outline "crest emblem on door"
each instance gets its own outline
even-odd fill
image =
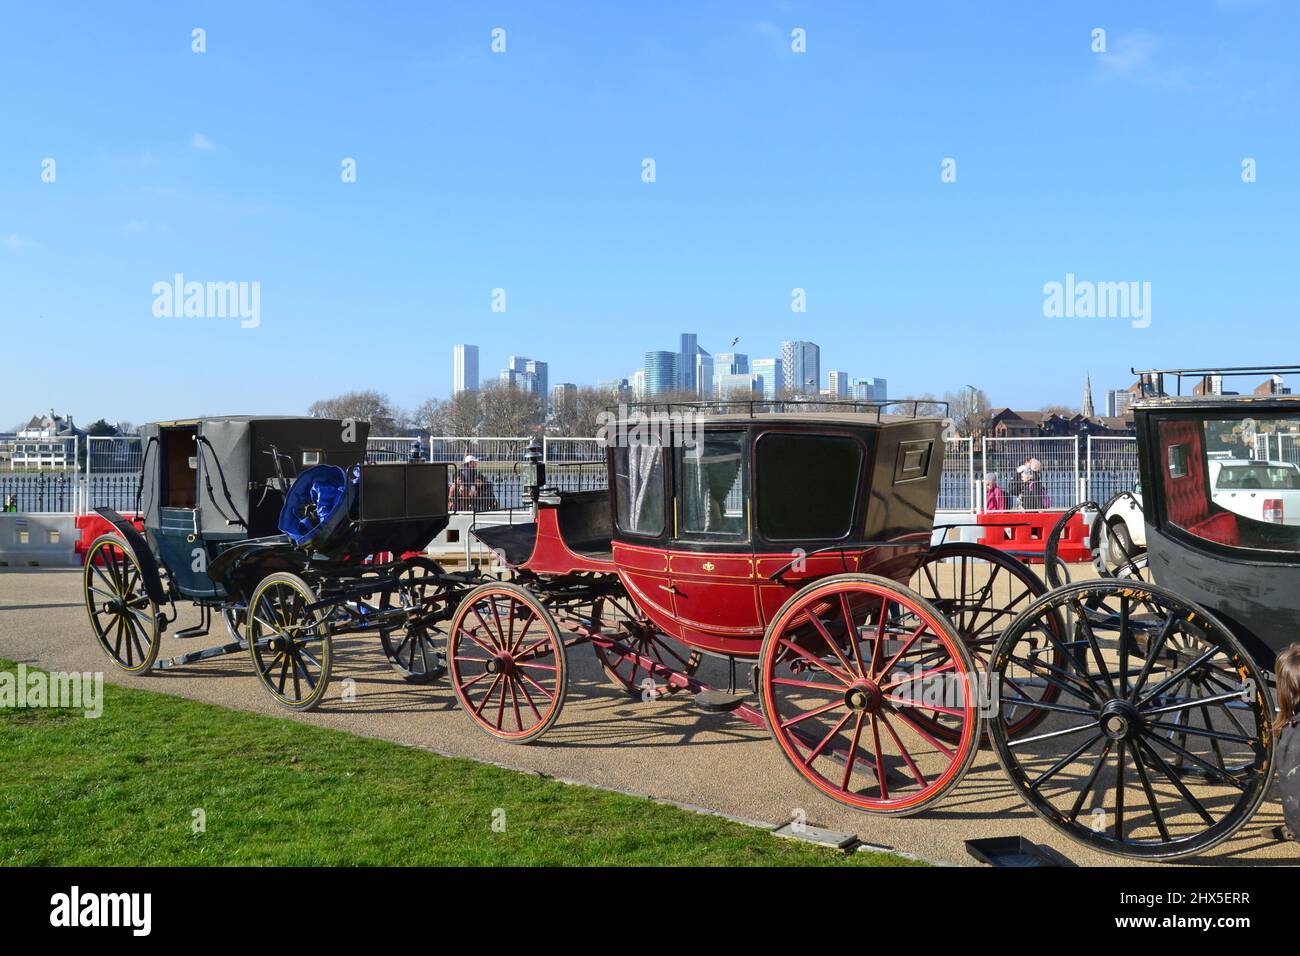
[[[703,571],[710,571],[714,570],[715,566],[711,561],[707,561],[702,565]]]

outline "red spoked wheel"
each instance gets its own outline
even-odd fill
[[[558,718],[567,691],[567,662],[562,633],[552,614],[538,597],[518,585],[493,583],[479,586],[466,595],[453,618],[448,639],[448,673],[462,709],[480,729],[496,738],[527,744],[541,736]]]
[[[652,702],[674,693],[681,688],[669,683],[665,669],[691,676],[698,670],[704,656],[700,652],[687,649],[666,637],[625,595],[611,595],[596,599],[592,606],[592,625],[626,647],[630,653],[622,653],[615,649],[607,650],[593,644],[593,649],[605,673],[630,696],[646,702]],[[641,659],[652,661],[655,666],[645,667]]]
[[[976,755],[980,738],[980,696],[977,668],[960,634],[936,608],[910,589],[886,579],[864,574],[843,574],[816,581],[792,596],[768,627],[760,660],[761,690],[770,731],[785,756],[808,782],[833,799],[868,812],[899,815],[915,813],[940,799],[959,782]],[[944,728],[943,738],[933,732],[936,724]]]

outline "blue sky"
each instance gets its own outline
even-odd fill
[[[981,386],[997,404],[1078,403],[1085,370],[1097,391],[1127,383],[1129,365],[1298,362],[1296,274],[1300,201],[1300,17],[1288,2],[757,3],[278,4],[4,4],[0,12],[0,342],[0,429],[52,406],[78,417],[142,421],[191,414],[301,412],[311,401],[349,388],[378,388],[406,407],[449,391],[453,342],[479,343],[485,375],[516,353],[549,360],[551,383],[630,374],[650,348],[675,348],[678,331],[698,331],[703,347],[770,357],[786,337],[818,341],[826,370],[888,377],[894,395]],[[189,280],[261,282],[260,326],[243,330],[235,319],[155,317],[152,286],[180,272]],[[1043,317],[1043,285],[1069,273],[1093,281],[1151,282],[1151,321]],[[790,312],[792,288],[806,289],[807,313]],[[340,182],[344,157],[357,160],[357,183]],[[191,52],[192,28],[206,29],[207,53]],[[492,289],[506,289],[507,313],[490,311]],[[1244,157],[1256,159],[1258,182],[1241,182]],[[793,28],[806,30],[806,54],[790,51]],[[940,182],[945,157],[957,160],[957,182]],[[506,29],[506,53],[489,49],[495,27]],[[1106,29],[1107,52],[1091,52],[1095,27]],[[655,159],[657,182],[641,181],[643,158]],[[56,160],[56,182],[41,182],[44,158]]]

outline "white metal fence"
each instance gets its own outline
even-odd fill
[[[976,505],[977,477],[975,473],[973,439],[958,437],[944,441],[944,456],[937,510],[968,512],[979,510]]]
[[[1136,438],[1132,436],[1090,436],[1087,443],[1087,466],[1085,476],[1085,500],[1092,500],[1102,504],[1118,493],[1133,490],[1139,480]]]

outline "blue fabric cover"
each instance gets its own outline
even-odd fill
[[[288,535],[295,545],[326,548],[334,534],[349,518],[356,495],[356,483],[337,465],[324,464],[311,467],[299,475],[287,495],[278,523],[280,531]],[[309,514],[309,507],[314,507],[315,515]]]

